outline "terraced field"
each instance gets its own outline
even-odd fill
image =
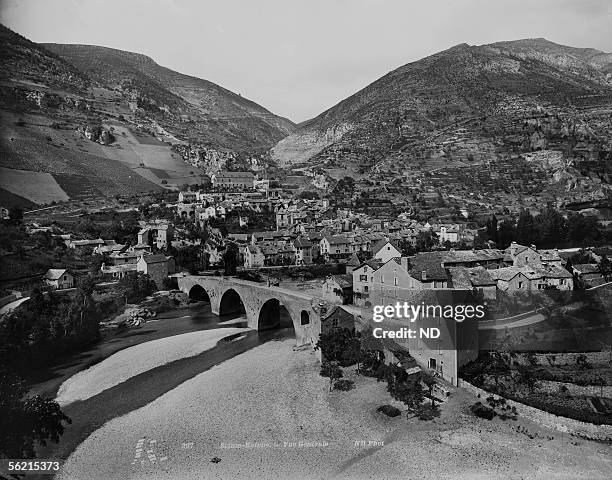
[[[50,120],[46,117],[33,115],[21,115],[24,125],[18,126],[16,116],[2,112],[0,121],[5,127],[0,135],[0,166],[7,170],[16,169],[49,174],[48,177],[31,177],[40,179],[55,176],[61,185],[68,189],[64,197],[79,198],[103,195],[129,194],[156,190],[160,188],[157,182],[147,180],[133,170],[132,165],[136,167],[141,163],[134,153],[123,156],[115,153],[120,150],[116,147],[97,144],[83,137],[72,128],[53,128]],[[39,204],[43,198],[26,196],[26,190],[16,191],[1,185],[9,191],[26,197]],[[49,201],[62,199],[62,195],[56,191]],[[145,146],[151,148],[166,148],[160,147]],[[56,181],[50,182],[57,185]],[[154,175],[152,180],[157,179]]]
[[[46,204],[55,201],[57,202],[69,200],[68,196],[53,177],[50,173],[46,173],[4,168],[0,166],[0,187],[16,195],[23,196],[38,204]]]

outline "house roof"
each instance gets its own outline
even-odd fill
[[[312,247],[312,243],[308,238],[304,237],[298,237],[293,241],[293,245],[298,248]]]
[[[252,172],[247,172],[227,171],[222,171],[215,174],[215,178],[239,178],[248,177],[253,178],[254,176]]]
[[[496,281],[491,276],[488,270],[483,267],[468,268],[462,267],[450,267],[449,271],[454,288],[470,288],[478,286],[488,286],[495,285]]]
[[[347,266],[358,267],[361,265],[361,260],[360,262],[359,258],[356,253],[353,253],[349,258],[346,263]]]
[[[522,274],[520,268],[512,266],[504,267],[496,269],[490,271],[490,276],[495,280],[509,281],[519,274]]]
[[[166,257],[165,255],[159,254],[156,254],[152,255],[144,255],[141,257],[147,264],[162,263],[166,262],[171,257]]]
[[[382,238],[375,244],[372,251],[374,256],[375,255],[383,248],[388,244],[389,244],[395,248],[398,252],[402,252],[395,242]]]
[[[343,235],[334,235],[330,236],[325,236],[324,238],[328,241],[330,245],[342,244],[346,244],[348,243],[348,239]]]
[[[600,273],[599,268],[597,264],[574,264],[576,265],[572,265],[573,269],[582,274]]]
[[[57,280],[63,276],[64,274],[68,272],[67,269],[49,269],[45,274],[44,278],[50,280]]]
[[[352,287],[353,283],[353,279],[352,275],[348,274],[343,274],[341,275],[331,275],[331,279],[337,283],[341,288],[348,288]]]

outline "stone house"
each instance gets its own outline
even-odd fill
[[[380,239],[375,245],[372,250],[373,256],[378,259],[383,263],[387,262],[393,258],[401,257],[401,251],[397,244],[387,239]]]
[[[152,222],[141,229],[138,233],[138,244],[149,245],[160,250],[167,248],[171,243],[174,238],[174,228],[170,223]]]
[[[333,259],[337,260],[340,259],[348,258],[352,252],[348,239],[343,235],[330,235],[323,237],[320,241],[320,254],[328,260]]]
[[[48,286],[55,290],[59,290],[71,288],[75,287],[75,279],[73,275],[66,269],[48,269],[43,278],[44,283]]]
[[[353,278],[353,301],[355,305],[368,307],[372,305],[370,298],[371,289],[374,281],[373,272],[379,268],[380,264],[377,258],[369,261],[365,262],[353,269],[351,273]]]
[[[313,263],[313,245],[311,241],[306,237],[300,236],[295,239],[292,244],[295,254],[295,265],[307,265]]]
[[[355,321],[354,316],[339,305],[334,305],[324,311],[326,312],[321,317],[321,333],[325,334],[330,332],[335,329],[341,329],[343,328],[351,330],[355,329]]]
[[[254,188],[254,182],[255,178],[252,172],[237,172],[223,171],[212,175],[211,180],[213,187],[217,188],[232,189],[239,189],[241,190]]]
[[[322,286],[322,298],[330,303],[343,305],[352,303],[353,294],[352,275],[329,275],[326,279]]]
[[[168,277],[168,275],[173,274],[175,269],[174,257],[161,255],[142,255],[137,262],[137,271],[144,274],[148,274],[155,283],[158,289],[162,289],[164,284],[164,279]]]
[[[265,261],[265,257],[260,247],[256,245],[247,245],[244,250],[244,268],[253,268],[260,267],[264,266]]]
[[[606,283],[604,278],[600,271],[599,266],[594,263],[589,263],[587,264],[576,264],[572,266],[573,273],[576,278],[577,284],[582,288],[591,288]]]

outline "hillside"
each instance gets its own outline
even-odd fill
[[[206,80],[181,74],[159,65],[147,56],[103,47],[84,45],[44,44],[45,47],[86,73],[99,84],[120,91],[134,109],[139,107],[157,119],[167,129],[186,140],[203,138],[214,145],[238,151],[269,147],[293,131],[295,126],[289,120],[276,116],[258,104]]]
[[[543,39],[531,39],[480,46],[460,45],[398,68],[314,118],[300,125],[296,132],[278,143],[272,151],[273,157],[283,165],[320,167],[327,171],[338,168],[363,173],[399,171],[414,166],[424,169],[471,167],[485,163],[495,170],[495,163],[538,150],[563,152],[563,165],[573,165],[579,169],[591,161],[587,169],[605,183],[609,183],[611,155],[612,55],[592,49],[580,49],[558,45]]]
[[[142,55],[99,47],[63,45],[39,45],[0,25],[2,69],[0,75],[0,188],[5,204],[28,206],[66,200],[94,200],[101,197],[141,193],[188,184],[202,183],[205,175],[224,167],[229,162],[236,163],[255,154],[264,152],[295,128],[290,121],[275,116],[259,105],[207,81],[179,74],[158,65],[149,58]]]

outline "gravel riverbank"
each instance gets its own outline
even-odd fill
[[[371,378],[355,377],[357,387],[351,392],[328,392],[328,380],[319,376],[316,355],[308,350],[292,351],[293,339],[268,342],[228,360],[185,382],[143,407],[110,421],[87,438],[71,455],[59,477],[63,480],[79,478],[98,479],[252,479],[402,478],[447,479],[503,478],[530,479],[606,479],[612,466],[611,446],[564,437],[524,421],[487,421],[468,414],[468,405],[475,400],[466,391],[456,391],[434,421],[421,421],[403,416],[391,419],[376,413],[376,407],[391,400],[382,384]],[[536,435],[535,440],[515,430],[520,424]]]
[[[127,348],[112,355],[101,362],[69,378],[60,386],[56,400],[62,406],[78,400],[84,400],[123,382],[128,379],[162,365],[184,358],[198,355],[214,347],[220,339],[249,330],[245,328],[221,328],[181,334],[151,341]]]

